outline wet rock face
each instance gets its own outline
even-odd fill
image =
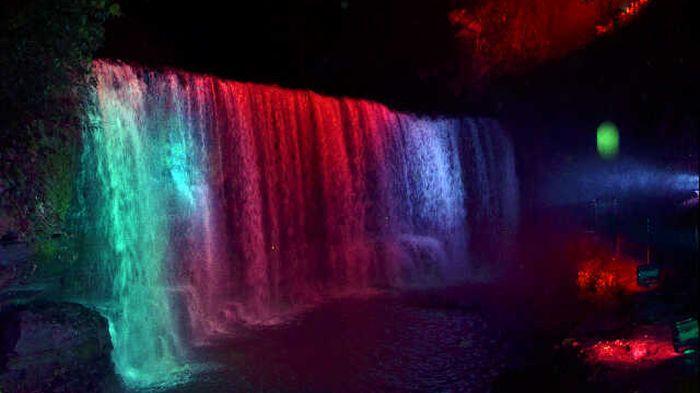
[[[44,302],[9,307],[0,312],[0,392],[45,392],[49,391],[82,392],[92,392],[101,391],[114,376],[110,353],[112,349],[107,320],[96,312],[79,304],[67,303]]]

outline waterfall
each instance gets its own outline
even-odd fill
[[[85,296],[109,318],[117,369],[130,383],[147,385],[167,380],[172,372],[182,369],[183,342],[201,342],[232,329],[235,323],[274,324],[292,311],[326,298],[370,291],[377,288],[440,285],[469,278],[471,251],[477,238],[471,232],[488,232],[494,245],[507,240],[517,222],[518,188],[511,143],[494,119],[430,119],[393,111],[378,103],[354,99],[326,97],[307,91],[221,80],[214,77],[174,71],[153,71],[119,63],[96,61],[93,68],[98,83],[85,132],[81,177],[80,220],[84,229],[82,259],[85,266]]]

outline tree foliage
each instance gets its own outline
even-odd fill
[[[66,216],[72,197],[72,188],[80,139],[82,107],[90,86],[90,69],[93,56],[103,41],[104,24],[108,19],[119,15],[119,5],[107,0],[11,0],[1,4],[2,14],[0,24],[0,127],[0,233],[10,228],[31,241],[64,233]]]

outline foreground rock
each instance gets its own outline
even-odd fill
[[[90,392],[105,391],[104,386],[113,386],[114,374],[110,354],[112,348],[106,319],[93,310],[78,304],[70,303],[43,302],[7,307],[0,312],[0,392]]]

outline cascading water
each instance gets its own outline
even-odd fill
[[[81,177],[84,200],[82,213],[85,238],[84,257],[92,260],[87,273],[89,296],[108,318],[114,349],[113,359],[118,370],[129,381],[148,385],[168,378],[172,372],[179,369],[179,342],[173,330],[174,317],[170,298],[167,293],[168,265],[171,243],[170,239],[169,198],[163,189],[171,186],[180,187],[186,174],[183,162],[189,153],[183,142],[191,137],[179,125],[177,108],[173,107],[165,114],[151,112],[152,118],[144,117],[150,100],[147,96],[146,85],[136,77],[134,71],[127,67],[113,68],[103,63],[95,63],[98,87],[96,98],[96,111],[89,114],[91,121],[84,135],[83,170]],[[160,172],[169,170],[173,179],[165,182]]]
[[[508,237],[517,216],[517,182],[510,143],[495,121],[482,119],[426,119],[392,111],[379,104],[361,100],[328,98],[309,92],[220,80],[212,77],[171,71],[155,72],[100,60],[93,65],[97,81],[96,97],[89,128],[85,131],[80,219],[85,229],[83,257],[87,265],[86,297],[98,305],[109,319],[115,348],[113,357],[120,373],[133,384],[150,384],[169,379],[168,374],[180,368],[181,339],[202,341],[231,329],[232,323],[273,323],[288,312],[324,298],[389,286],[432,285],[468,278],[472,226],[491,227],[494,237]]]

